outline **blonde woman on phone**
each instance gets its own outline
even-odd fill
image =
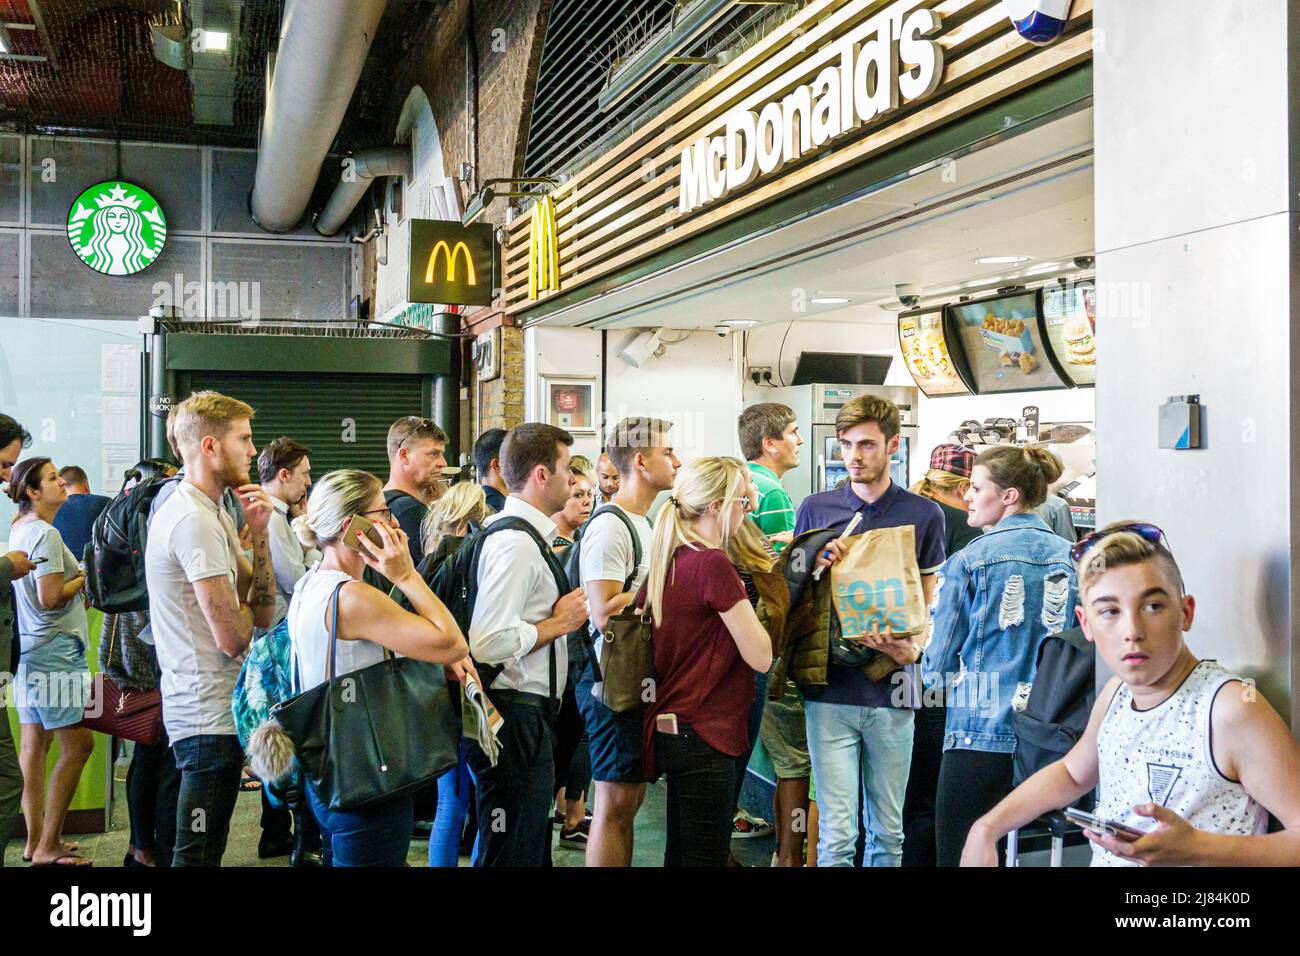
[[[385,651],[448,666],[449,677],[460,680],[471,670],[466,640],[452,615],[415,570],[406,535],[387,507],[380,479],[363,471],[341,470],[329,473],[312,488],[305,514],[294,521],[294,529],[304,547],[320,549],[323,558],[296,585],[288,612],[288,626],[301,692],[318,685],[327,678],[332,595],[339,588],[336,675],[348,674],[382,660]],[[413,801],[409,794],[358,810],[332,812],[307,781],[305,785],[312,811],[321,827],[327,866],[403,866],[406,860],[413,823]],[[361,579],[366,568],[379,572],[408,598],[414,612],[404,610],[384,593]],[[365,533],[357,536],[357,549],[345,542],[345,534],[356,515],[370,519],[378,545]]]
[[[647,584],[637,604],[649,605],[654,621],[656,692],[645,713],[644,746],[646,774],[653,781],[661,772],[669,777],[665,866],[726,866],[731,830],[738,761],[748,749],[748,721],[755,694],[755,672],[766,672],[772,663],[772,643],[757,615],[727,549],[741,529],[751,503],[749,476],[743,464],[733,458],[707,457],[693,461],[678,472],[671,495],[656,519]]]

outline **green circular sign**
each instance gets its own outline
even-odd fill
[[[121,181],[100,182],[84,191],[74,201],[68,216],[67,233],[72,249],[87,266],[105,275],[126,276],[141,272],[153,263],[162,250],[166,239],[166,221],[158,202],[141,187]]]

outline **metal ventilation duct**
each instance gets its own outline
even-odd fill
[[[386,5],[386,0],[286,0],[275,66],[268,89],[260,139],[256,175],[251,198],[251,214],[261,227],[276,234],[293,230],[305,212],[323,162],[344,118]]]
[[[331,236],[339,232],[358,203],[376,178],[394,175],[411,176],[413,167],[410,146],[391,146],[359,150],[344,160],[345,172],[325,206],[317,216],[315,227],[321,235]]]

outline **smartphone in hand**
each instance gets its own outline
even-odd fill
[[[1138,839],[1148,834],[1133,827],[1115,821],[1105,820],[1090,813],[1071,807],[1062,811],[1069,821],[1086,829],[1116,837],[1130,842]]]
[[[358,543],[358,539],[361,534],[365,534],[372,544],[378,548],[384,548],[384,543],[380,534],[374,527],[373,523],[366,515],[356,514],[351,517],[350,522],[344,534],[343,543],[354,550],[362,551],[362,546]]]

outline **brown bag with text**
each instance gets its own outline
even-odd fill
[[[831,653],[835,663],[851,666],[863,666],[874,681],[880,679],[899,667],[889,657],[861,644],[860,637],[871,633],[873,624],[883,631],[887,626],[895,637],[916,637],[924,633],[927,625],[927,611],[916,554],[914,526],[904,526],[876,529],[845,539],[851,550],[832,567],[832,599],[840,633],[832,638]]]

